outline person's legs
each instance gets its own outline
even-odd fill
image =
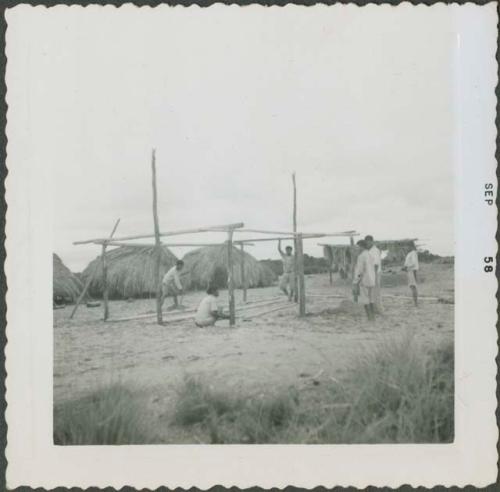
[[[418,293],[416,285],[412,285],[414,286],[410,286],[412,293],[413,300],[415,307],[418,307]]]
[[[296,290],[295,281],[295,275],[293,274],[289,274],[289,295],[288,297],[289,301],[292,301],[295,295],[295,288]]]
[[[284,294],[288,296],[287,285],[287,276],[284,272],[280,278],[279,287]]]

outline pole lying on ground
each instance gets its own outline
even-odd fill
[[[229,314],[230,318],[229,322],[230,326],[235,326],[235,303],[234,290],[233,267],[233,247],[232,240],[233,232],[231,229],[228,233],[227,247],[228,249],[228,263],[227,267],[228,273],[228,285],[229,307]]]
[[[153,201],[153,212],[154,230],[156,254],[155,275],[156,300],[157,316],[157,323],[161,325],[163,322],[161,303],[162,292],[161,291],[161,281],[160,274],[162,247],[160,240],[160,235],[158,214],[157,207],[157,196],[156,173],[156,161],[155,148],[152,151],[152,179]]]
[[[305,289],[304,268],[303,245],[303,241],[301,233],[297,237],[297,250],[298,280],[299,310],[299,316],[303,317],[306,313],[306,296]]]
[[[84,298],[96,273],[98,269],[98,262],[96,262],[93,271],[89,275],[82,291],[76,302],[76,303],[70,315],[71,320],[73,318],[80,304]],[[118,219],[115,224],[109,237],[109,240],[111,240],[120,222],[120,219]]]
[[[240,264],[241,278],[243,293],[243,302],[247,302],[247,288],[245,274],[245,258],[244,245],[242,242],[240,245],[241,257]]]

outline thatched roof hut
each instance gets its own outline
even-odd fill
[[[197,249],[186,254],[183,259],[185,263],[186,280],[187,288],[196,289],[206,289],[209,283],[214,283],[220,288],[227,288],[228,246],[224,244],[219,246],[210,246]],[[257,287],[263,287],[271,285],[276,278],[272,270],[266,266],[262,264],[251,255],[244,251],[244,268],[246,284],[248,288]],[[242,252],[233,246],[233,277],[235,288],[242,288],[241,264]]]
[[[155,295],[156,276],[155,271],[156,264],[155,247],[151,246],[139,247],[123,246],[106,252],[108,271],[107,279],[110,299],[120,299],[150,297]],[[89,287],[89,294],[94,297],[102,297],[103,289],[103,273],[101,256],[99,256],[88,265],[82,274],[84,278],[94,275]],[[164,245],[162,252],[160,272],[162,277],[175,263],[178,258]]]
[[[64,264],[61,259],[57,254],[53,253],[53,298],[59,297],[68,300],[75,301],[83,289],[83,284]]]

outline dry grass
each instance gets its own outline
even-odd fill
[[[198,430],[204,430],[209,443],[439,443],[452,441],[454,425],[453,349],[450,345],[428,353],[415,345],[411,336],[398,340],[387,341],[375,351],[366,354],[344,381],[323,383],[314,393],[303,397],[297,389],[289,388],[254,399],[233,396],[213,391],[199,380],[187,379],[179,395],[173,423],[187,427],[196,425]]]
[[[154,246],[141,248],[124,246],[111,250],[106,253],[108,268],[108,279],[109,295],[111,299],[121,299],[150,297],[156,295],[156,255]],[[89,288],[89,293],[93,296],[98,298],[102,297],[103,289],[103,273],[101,257],[96,257],[81,274],[85,279],[95,271],[94,277]],[[166,247],[162,247],[162,253],[160,271],[161,278],[175,263],[178,258]]]
[[[53,436],[55,445],[103,445],[142,444],[153,443],[155,439],[155,434],[150,423],[146,420],[140,398],[135,393],[125,387],[117,385],[98,390],[85,397],[55,406],[54,411],[54,427]]]
[[[66,267],[58,255],[54,253],[53,256],[53,297],[60,297],[74,301],[78,296],[82,290],[83,286],[81,280]]]
[[[376,350],[366,351],[343,380],[325,379],[303,389],[297,387],[277,388],[271,393],[256,395],[232,394],[212,388],[201,379],[188,376],[179,388],[173,411],[167,422],[154,420],[149,413],[144,397],[120,385],[97,391],[86,397],[56,406],[54,413],[54,443],[59,444],[139,444],[160,442],[159,431],[168,433],[163,435],[176,435],[175,428],[181,429],[188,442],[222,443],[301,443],[305,444],[348,443],[443,443],[452,441],[454,433],[454,366],[453,349],[451,343],[432,350],[421,348],[410,334],[400,338],[384,340]]]
[[[227,284],[228,249],[226,245],[220,245],[201,248],[187,253],[183,259],[185,263],[185,271],[188,272],[187,279],[187,287],[193,289],[206,289],[209,283],[215,284],[220,288],[225,288]],[[245,280],[248,288],[263,287],[271,285],[276,278],[272,270],[260,263],[252,256],[244,251]],[[233,246],[233,279],[236,288],[242,288],[243,285],[240,267],[242,255],[241,251]]]

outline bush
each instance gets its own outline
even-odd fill
[[[324,383],[305,399],[299,399],[299,390],[288,388],[255,398],[238,398],[210,389],[199,380],[188,379],[181,390],[173,422],[186,428],[195,424],[205,431],[208,441],[212,443],[428,443],[449,442],[453,440],[454,418],[453,347],[448,345],[427,352],[417,345],[411,335],[395,340],[385,340],[376,350],[365,353],[345,379],[339,383]]]
[[[109,387],[98,390],[82,398],[65,402],[54,407],[54,426],[53,437],[55,445],[97,445],[142,444],[154,442],[154,436],[144,418],[139,398],[131,390],[119,385]]]

